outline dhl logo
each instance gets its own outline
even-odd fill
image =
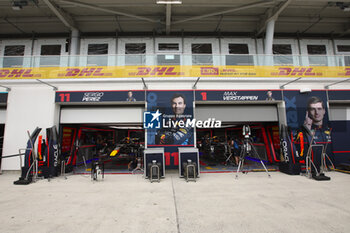
[[[201,75],[219,75],[219,69],[214,67],[201,67]]]
[[[346,70],[345,75],[346,76],[350,76],[350,68],[345,68],[345,72]]]
[[[285,67],[287,68],[277,68],[279,69],[279,73],[277,73],[277,75],[286,76],[290,75],[291,76],[316,76],[316,74],[317,73],[313,72],[313,68],[291,68]],[[275,74],[274,72],[273,74]],[[317,75],[319,75],[318,73]]]
[[[174,72],[175,68],[170,66],[171,67],[139,67],[137,68],[138,72],[135,74],[136,76],[153,75],[166,75],[170,76],[174,75],[178,75],[181,73],[177,72]]]
[[[260,66],[214,66],[175,66],[116,66],[62,67],[43,67],[21,68],[0,68],[0,79],[38,79],[61,78],[72,78],[76,79],[81,78],[97,78],[101,77],[116,78],[141,77],[152,77],[156,76],[163,77],[179,77],[183,76],[190,77],[198,77],[198,75],[206,76],[229,77],[227,76],[240,77],[299,77],[350,77],[350,67],[296,67],[290,66],[286,67]]]
[[[110,76],[113,74],[111,73],[103,73],[103,68],[67,68],[65,73],[59,73],[58,76],[61,77],[85,77],[94,76],[92,77],[101,76]]]
[[[34,70],[30,69],[0,69],[0,77],[3,78],[26,78],[37,77],[41,77],[41,74],[33,74],[32,71]]]

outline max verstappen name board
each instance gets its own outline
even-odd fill
[[[0,68],[0,80],[36,79],[62,79],[101,78],[136,78],[159,77],[244,77],[300,77],[313,77],[317,78],[328,77],[350,77],[350,68],[343,67],[309,66],[305,67],[283,66],[95,66],[87,67],[47,67],[25,68]]]
[[[60,91],[56,92],[55,101],[57,103],[81,103],[114,102],[130,102],[145,101],[145,91]]]
[[[282,94],[280,90],[243,90],[245,91],[237,90],[225,90],[221,91],[201,90],[196,90],[196,101],[275,101],[282,100]]]

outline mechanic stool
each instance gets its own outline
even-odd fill
[[[197,178],[196,169],[196,163],[194,163],[190,160],[188,160],[187,163],[183,163],[184,171],[184,176],[186,180],[186,182],[191,181],[197,182],[196,181],[196,176]]]
[[[151,163],[148,164],[149,170],[149,178],[151,183],[156,181],[159,182],[160,182],[160,164],[155,160],[153,160],[151,165]]]

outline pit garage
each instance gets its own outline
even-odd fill
[[[91,168],[92,161],[102,161],[105,167],[105,173],[129,173],[136,168],[138,158],[142,157],[145,140],[145,133],[142,127],[142,119],[145,105],[144,101],[113,101],[113,104],[104,102],[102,98],[109,94],[102,92],[101,96],[100,103],[72,103],[71,98],[69,102],[60,103],[60,128],[62,155],[66,161],[66,170],[72,170],[76,173],[89,173]],[[91,92],[85,92],[81,96],[91,95]],[[122,94],[127,97],[127,92]],[[121,96],[121,91],[117,93]]]
[[[8,93],[0,93],[0,158],[1,158],[2,154],[4,137],[4,133],[6,118],[6,113],[7,99]],[[0,169],[1,171],[1,161],[2,159],[0,159]]]
[[[227,102],[213,103],[200,101],[196,103],[195,117],[199,120],[206,120],[209,118],[221,119],[222,123],[221,128],[197,129],[196,137],[197,145],[199,149],[203,167],[212,170],[224,170],[228,169],[228,165],[238,166],[238,157],[240,156],[244,139],[243,131],[242,130],[244,125],[249,125],[250,129],[249,139],[258,154],[252,153],[247,156],[253,161],[259,159],[270,164],[279,161],[279,117],[278,106],[279,102],[275,101],[271,102],[252,103],[242,102],[229,103]],[[248,162],[251,166],[260,168],[259,164]]]
[[[4,137],[4,133],[6,117],[6,107],[0,107],[0,157],[2,157],[3,143]],[[1,160],[3,159],[0,159],[0,169],[1,167]]]
[[[145,132],[143,128],[143,116],[145,109],[145,91],[101,91],[81,92],[56,92],[56,103],[60,105],[60,130],[62,149],[62,154],[66,160],[67,169],[73,169],[76,173],[89,172],[90,164],[93,160],[103,159],[106,172],[131,173],[141,161],[145,142],[152,146],[149,141],[145,139]],[[205,121],[210,118],[222,121],[221,128],[197,128],[194,142],[199,149],[201,162],[204,167],[210,169],[219,169],[227,168],[227,165],[238,165],[235,156],[239,156],[244,140],[242,129],[244,125],[249,125],[251,131],[249,137],[257,153],[249,155],[253,161],[260,159],[270,164],[279,161],[279,124],[285,122],[285,112],[280,91],[263,90],[259,91],[205,91],[195,90],[196,97],[194,103],[194,119]],[[156,95],[158,101],[163,100],[164,105],[169,105],[169,92],[159,91],[147,92],[150,101]],[[271,91],[273,98],[267,100],[266,93]],[[186,92],[188,100],[192,94]],[[162,105],[158,103],[156,107],[161,109]],[[187,105],[191,111],[189,99]],[[135,100],[130,101],[130,94]],[[235,146],[229,144],[233,140]],[[151,107],[151,102],[146,104]]]

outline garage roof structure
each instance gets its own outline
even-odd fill
[[[329,36],[335,38],[350,37],[350,2],[342,2],[331,0],[220,0],[213,1],[207,0],[184,0],[180,1],[170,0],[161,1],[157,0],[135,0],[131,2],[124,0],[102,0],[98,1],[88,0],[0,0],[0,35],[3,37],[39,35],[62,34],[68,34],[73,29],[79,30],[82,36],[87,35],[153,35],[157,36],[186,35],[214,35],[263,37],[268,22],[275,19],[275,35],[288,37],[295,36]]]

